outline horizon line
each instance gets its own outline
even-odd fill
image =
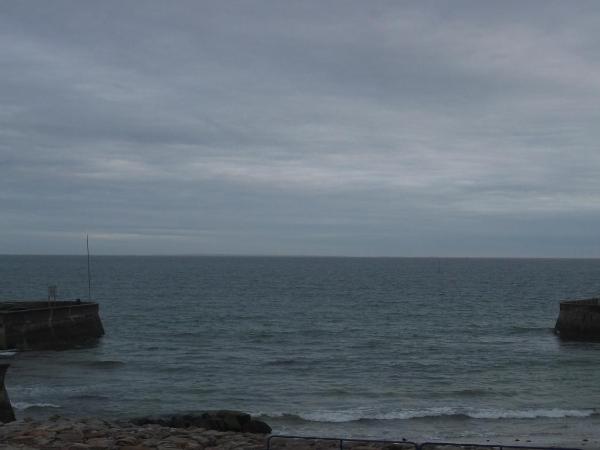
[[[208,253],[98,253],[96,254],[92,253],[91,257],[212,257],[219,258],[228,257],[251,258],[315,258],[358,259],[516,259],[555,260],[559,259],[568,260],[593,260],[600,259],[600,256],[497,256],[485,255],[481,256],[465,255],[461,256],[427,255],[416,256],[386,255],[333,255],[295,254],[266,254]],[[0,253],[0,257],[71,257],[76,256],[87,257],[86,254],[78,253]]]

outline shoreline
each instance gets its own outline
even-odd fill
[[[27,418],[0,425],[0,450],[49,450],[53,449],[70,450],[157,450],[178,449],[201,450],[262,450],[267,448],[267,442],[271,434],[216,430],[197,426],[170,426],[164,423],[141,423],[140,419],[124,420],[107,420],[99,418],[76,418],[56,416],[39,420]],[[339,441],[324,437],[313,440],[287,440],[277,439],[277,433],[273,433],[272,450],[299,450],[308,449],[317,450],[340,449]],[[344,443],[344,449],[365,450],[414,450],[415,446],[410,443],[379,443],[357,440]],[[445,445],[432,443],[425,450],[451,450],[481,448],[483,450],[498,448],[493,442],[483,443]],[[583,445],[570,445],[569,448],[579,448],[587,450],[600,450],[599,442],[583,442]],[[527,442],[514,443],[528,449]],[[540,448],[532,442],[530,448]]]

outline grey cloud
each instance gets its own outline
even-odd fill
[[[599,139],[600,62],[596,57],[600,39],[600,7],[594,2],[501,2],[308,2],[120,2],[32,1],[0,4],[0,230],[0,252],[73,252],[83,230],[97,236],[99,253],[274,253],[279,254],[597,256],[600,250],[589,225],[600,218]]]

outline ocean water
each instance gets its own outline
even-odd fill
[[[63,351],[26,352],[0,357],[11,364],[6,384],[18,416],[44,417],[49,415],[121,417],[222,408],[243,410],[263,417],[277,433],[415,440],[573,445],[585,448],[600,446],[600,343],[563,343],[552,334],[560,299],[591,297],[600,294],[600,260],[510,259],[210,257],[128,257],[98,256],[92,258],[93,298],[99,302],[106,335],[95,345]],[[0,300],[44,299],[47,285],[58,284],[60,298],[87,298],[87,273],[85,256],[0,256]]]

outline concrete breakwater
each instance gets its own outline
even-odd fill
[[[74,345],[89,340],[98,338],[105,334],[99,314],[99,305],[94,302],[84,302],[78,301],[28,301],[0,302],[0,349],[10,349],[31,350],[60,348]]]
[[[600,298],[592,298],[590,299],[564,301],[560,303],[560,312],[555,327],[555,333],[563,339],[570,340],[581,340],[600,341]]]

